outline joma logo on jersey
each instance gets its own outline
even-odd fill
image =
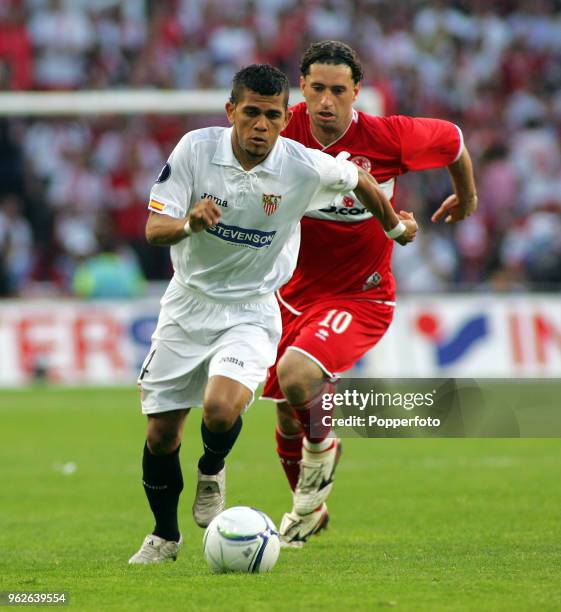
[[[207,232],[214,236],[232,244],[256,248],[268,247],[272,242],[276,234],[276,231],[265,232],[260,230],[243,228],[235,226],[226,225],[222,223],[219,223],[206,229]]]
[[[276,212],[281,201],[281,196],[272,194],[263,194],[262,199],[263,207],[266,214],[270,216]]]
[[[228,207],[228,203],[227,200],[219,198],[218,197],[211,194],[205,192],[201,197],[201,199],[208,198],[212,200],[218,205],[222,207]]]

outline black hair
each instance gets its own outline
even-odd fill
[[[305,52],[302,57],[300,65],[300,71],[303,77],[308,76],[310,67],[313,63],[338,65],[344,64],[350,67],[354,83],[358,84],[364,77],[361,63],[355,51],[349,46],[343,42],[328,40],[329,41],[313,42]]]
[[[234,104],[238,103],[242,96],[243,90],[247,89],[262,95],[269,96],[285,94],[285,108],[288,104],[289,92],[289,82],[287,76],[280,70],[268,64],[252,64],[238,71],[233,78],[232,89],[230,97],[230,102]]]

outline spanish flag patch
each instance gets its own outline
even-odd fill
[[[160,212],[164,210],[165,206],[165,205],[152,199],[149,204],[148,208]]]

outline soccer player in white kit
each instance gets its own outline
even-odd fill
[[[128,563],[154,563],[176,558],[182,543],[176,510],[183,485],[179,454],[186,415],[192,406],[203,406],[201,430],[204,451],[199,461],[193,515],[197,525],[204,527],[225,508],[225,460],[242,428],[241,412],[251,403],[255,390],[276,358],[276,349],[281,333],[281,319],[274,292],[289,279],[295,267],[299,244],[299,221],[306,211],[324,208],[352,190],[381,223],[388,235],[403,245],[414,239],[417,226],[410,214],[397,215],[380,188],[369,175],[341,157],[335,158],[279,136],[289,122],[288,99],[289,85],[285,74],[269,65],[251,65],[236,74],[226,110],[232,128],[212,127],[187,133],[173,151],[151,191],[146,236],[151,244],[170,245],[174,275],[162,299],[158,324],[139,377],[143,412],[149,419],[142,463],[144,488],[155,519],[155,528]]]

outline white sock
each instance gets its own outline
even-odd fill
[[[333,439],[328,437],[323,440],[323,441],[315,443],[311,442],[306,438],[304,438],[303,445],[307,450],[318,453],[326,450],[331,447],[333,443]]]

